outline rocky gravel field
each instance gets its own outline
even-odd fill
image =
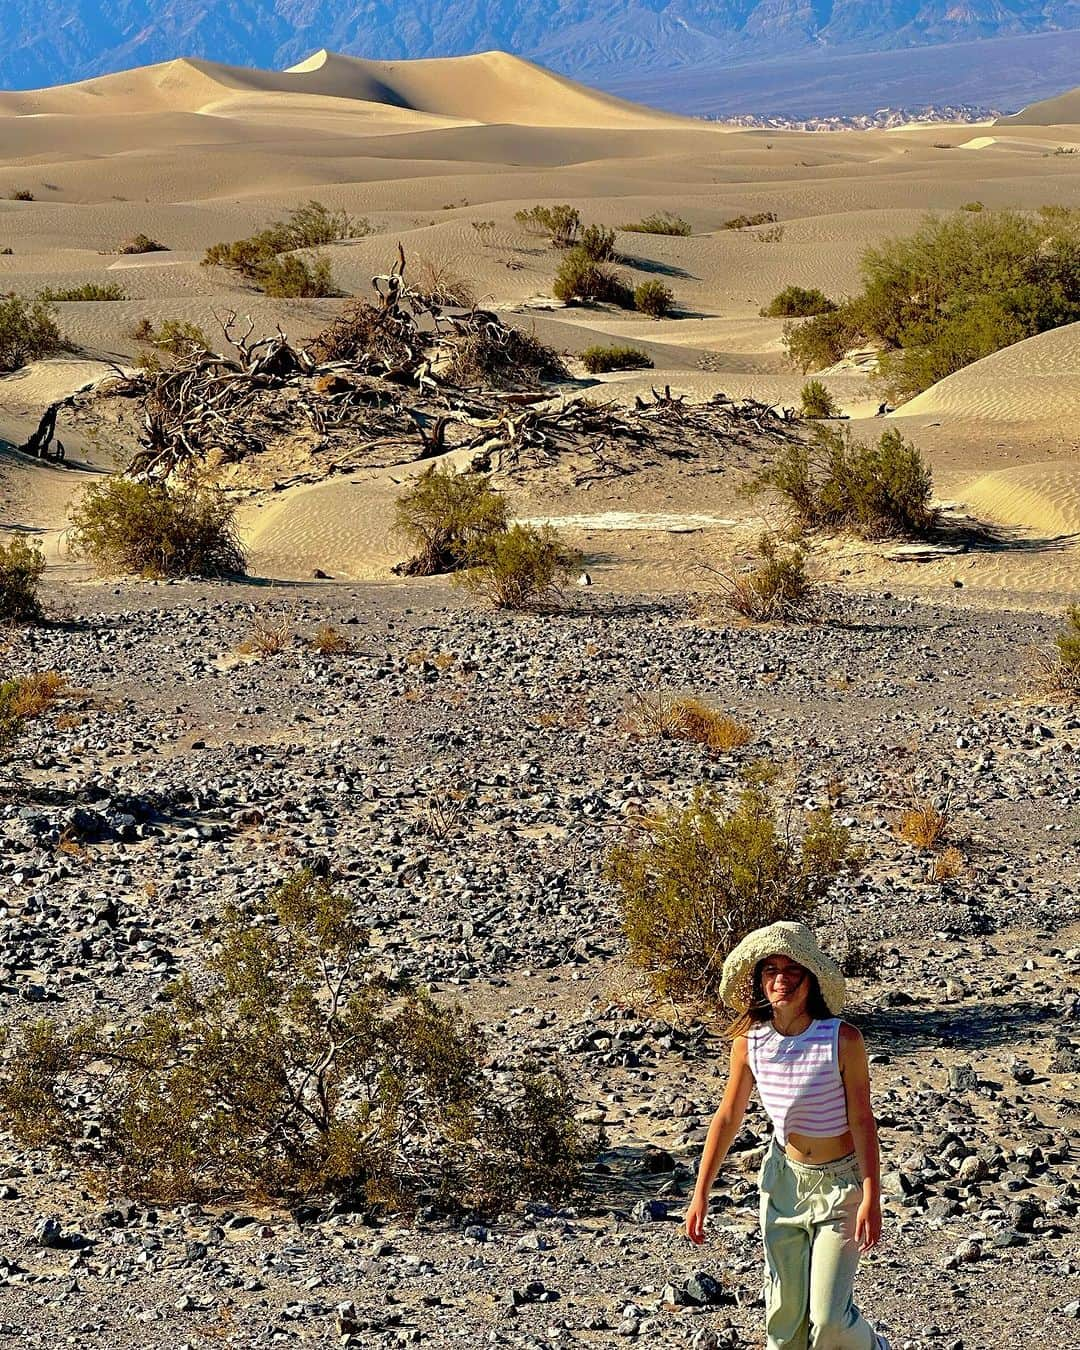
[[[859,1301],[897,1347],[1003,1350],[1080,1344],[1080,1031],[1080,771],[1080,710],[1036,704],[1021,691],[1031,646],[1050,640],[1054,616],[939,607],[884,593],[846,598],[833,624],[797,629],[734,627],[697,618],[687,597],[613,598],[582,589],[561,615],[511,617],[470,606],[441,582],[401,585],[49,584],[45,625],[11,634],[6,672],[59,671],[72,688],[50,715],[31,724],[0,773],[0,1020],[120,1018],[155,1007],[178,970],[197,969],[223,903],[252,901],[304,862],[336,878],[367,926],[381,968],[409,975],[480,1022],[506,1064],[532,1054],[567,1070],[584,1121],[605,1126],[606,1147],[573,1207],[530,1206],[456,1223],[424,1210],[413,1224],[312,1204],[288,1212],[239,1203],[154,1209],[97,1191],[43,1154],[25,1154],[0,1130],[0,1346],[167,1347],[315,1345],[468,1347],[759,1346],[762,1316],[755,1176],[767,1134],[756,1103],[717,1184],[705,1248],[690,1248],[678,1222],[727,1066],[720,1024],[691,1023],[649,1003],[625,964],[616,900],[602,873],[605,855],[644,812],[685,802],[699,784],[733,797],[745,764],[765,756],[789,766],[795,810],[831,803],[867,855],[861,875],[838,885],[819,917],[826,946],[881,951],[879,974],[853,980],[850,1016],[868,1040],[883,1147],[885,1239],[859,1273]],[[746,723],[751,741],[727,755],[634,731],[636,695],[690,694]],[[935,859],[897,837],[899,811],[925,800],[947,813],[956,874],[935,880]],[[310,641],[329,624],[349,650],[320,655]]]

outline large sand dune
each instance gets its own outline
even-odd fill
[[[1059,95],[1030,104],[1016,114],[998,119],[997,125],[1017,126],[1021,125],[1042,127],[1055,126],[1064,126],[1077,127],[1080,123],[1080,86]]]

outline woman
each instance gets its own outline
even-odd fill
[[[759,1177],[765,1260],[767,1350],[889,1350],[888,1341],[871,1327],[852,1302],[852,1285],[860,1254],[878,1244],[881,1228],[879,1147],[870,1099],[867,1057],[859,1030],[838,1018],[845,999],[845,982],[838,965],[820,949],[811,930],[801,923],[779,922],[748,934],[730,953],[723,968],[720,996],[738,1015],[727,1031],[731,1043],[729,1082],[706,1139],[694,1196],[686,1215],[686,1233],[693,1243],[703,1242],[710,1188],[740,1126],[754,1083],[774,1129]]]

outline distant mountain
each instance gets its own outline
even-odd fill
[[[517,5],[480,0],[217,0],[159,0],[149,8],[140,0],[5,0],[0,62],[0,89],[35,88],[183,56],[275,69],[290,65],[320,47],[381,60],[462,54],[498,48],[534,59],[563,73],[602,84],[617,78],[735,60],[746,61],[811,52],[884,50],[1080,28],[1080,0],[535,0]]]

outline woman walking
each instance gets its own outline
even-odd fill
[[[759,1176],[765,1261],[765,1307],[768,1350],[889,1350],[888,1341],[871,1327],[852,1302],[852,1287],[859,1256],[879,1242],[881,1227],[879,1146],[870,1097],[867,1057],[860,1032],[839,1017],[845,998],[845,981],[837,964],[820,949],[811,930],[801,923],[781,922],[751,932],[730,953],[722,968],[721,997],[738,1014],[726,1032],[731,1041],[729,1082],[706,1139],[694,1196],[686,1215],[686,1233],[693,1243],[703,1242],[710,1189],[740,1126],[754,1084],[774,1130]]]

